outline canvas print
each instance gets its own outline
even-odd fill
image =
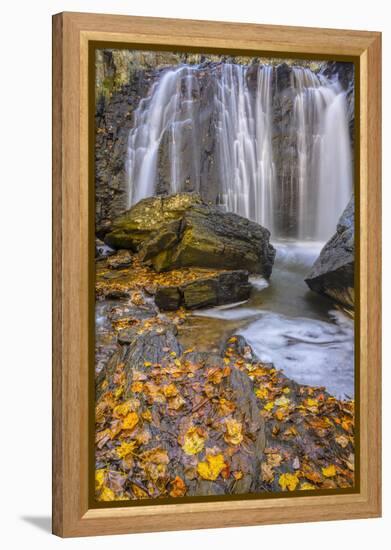
[[[95,484],[95,502],[124,504],[145,501],[183,502],[189,499],[247,497],[355,490],[355,386],[354,273],[355,257],[354,208],[354,65],[350,62],[125,49],[96,49],[95,54],[95,124],[94,145],[95,219]]]

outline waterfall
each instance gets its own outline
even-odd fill
[[[218,114],[217,137],[219,151],[218,160],[221,190],[221,202],[227,209],[258,222],[273,231],[273,209],[274,177],[275,171],[272,152],[272,124],[271,93],[272,67],[260,66],[257,72],[257,83],[255,95],[250,92],[246,77],[247,68],[240,65],[224,64],[221,77],[218,82],[216,98],[216,109]]]
[[[345,93],[337,81],[303,67],[292,66],[288,90],[290,104],[288,137],[284,134],[276,120],[279,116],[277,103],[276,67],[271,65],[244,65],[224,62],[199,65],[183,65],[162,70],[146,97],[141,99],[134,113],[134,123],[129,135],[126,167],[128,178],[128,206],[154,194],[196,191],[219,204],[228,211],[236,212],[265,226],[275,235],[283,236],[274,212],[295,220],[294,235],[300,239],[326,240],[333,234],[338,219],[349,199],[352,189],[351,147],[349,134]],[[279,173],[278,166],[285,154],[284,177]],[[284,149],[288,138],[288,150]]]
[[[336,223],[348,202],[352,191],[352,168],[350,139],[349,135],[345,95],[338,82],[330,81],[321,75],[316,75],[307,68],[293,67],[291,84],[295,92],[293,115],[294,121],[294,129],[297,133],[297,193],[298,201],[297,214],[299,239],[327,240],[335,231]]]

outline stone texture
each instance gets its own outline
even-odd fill
[[[155,302],[160,310],[175,310],[182,306],[188,309],[195,309],[220,305],[242,301],[249,298],[251,290],[251,285],[248,281],[248,272],[241,270],[223,272],[211,277],[202,278],[177,287],[173,286],[161,287],[157,288],[155,296]]]
[[[180,267],[199,267],[227,269],[243,269],[269,277],[271,273],[275,255],[275,250],[269,242],[270,232],[258,224],[233,213],[225,213],[215,206],[205,202],[196,194],[181,193],[167,197],[152,197],[141,201],[113,222],[113,230],[105,236],[105,241],[110,247],[138,250],[140,258],[159,272]]]
[[[354,199],[352,197],[341,217],[337,226],[337,231],[329,241],[325,245],[305,281],[311,290],[327,296],[336,301],[349,308],[354,308],[354,269],[355,255],[354,232]]]

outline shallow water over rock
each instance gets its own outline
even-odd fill
[[[186,322],[180,331],[180,337],[186,347],[197,344],[197,348],[209,349],[218,348],[222,340],[233,333],[241,333],[253,348],[258,357],[266,362],[273,362],[276,368],[280,369],[289,377],[301,384],[324,386],[334,396],[341,398],[354,395],[354,321],[341,311],[337,311],[331,301],[309,291],[304,281],[305,276],[319,253],[322,243],[308,242],[282,241],[275,244],[277,254],[272,276],[268,284],[260,278],[253,280],[253,291],[248,302],[196,311]]]

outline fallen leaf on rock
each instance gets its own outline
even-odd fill
[[[204,479],[213,481],[217,479],[220,474],[226,466],[222,453],[217,455],[206,455],[206,461],[198,463],[197,468],[198,474]]]
[[[315,490],[316,488],[315,486],[310,483],[306,482],[304,482],[300,485],[299,489],[302,490]]]
[[[139,418],[136,412],[130,412],[123,420],[121,425],[122,429],[127,430],[131,430],[138,424]]]
[[[349,438],[343,435],[342,435],[335,437],[335,441],[343,448],[345,448],[348,446],[349,442]]]
[[[104,482],[106,470],[104,469],[99,469],[95,471],[95,487],[96,491],[99,491],[102,487]]]
[[[115,493],[109,488],[108,487],[104,487],[99,497],[100,500],[105,501],[114,501],[116,497],[115,498]]]
[[[191,455],[197,454],[203,450],[205,442],[205,437],[203,432],[200,428],[196,427],[191,427],[185,435],[184,439],[184,443],[182,448],[186,454]]]
[[[137,382],[133,382],[131,386],[131,391],[135,393],[139,393],[143,391],[143,383],[139,381],[135,381]]]
[[[275,404],[280,407],[285,407],[289,405],[291,400],[284,396],[282,396],[275,400]]]
[[[269,392],[267,388],[265,387],[259,387],[255,392],[256,397],[257,397],[260,399],[267,399],[269,394]]]
[[[322,468],[322,472],[325,477],[334,477],[336,474],[336,469],[334,465],[330,465],[330,466]]]
[[[281,475],[279,478],[279,484],[284,492],[287,488],[289,491],[294,491],[298,485],[299,481],[297,474],[294,474],[286,473]]]
[[[273,469],[271,465],[265,462],[264,461],[261,465],[261,477],[263,481],[268,482],[272,482],[274,479],[274,473]]]
[[[136,446],[136,442],[134,441],[128,442],[130,443],[123,441],[120,446],[116,448],[116,452],[119,458],[124,458],[128,456],[130,454],[132,454]]]
[[[184,481],[178,476],[176,476],[174,480],[171,483],[171,488],[170,493],[169,493],[171,497],[181,497],[185,495],[186,493],[186,486]]]
[[[163,387],[163,392],[166,398],[167,397],[174,397],[178,394],[178,390],[174,383],[172,383],[168,385]]]
[[[235,445],[239,445],[243,440],[242,428],[242,424],[238,421],[232,418],[226,420],[226,432],[224,436],[224,440],[228,443]]]

